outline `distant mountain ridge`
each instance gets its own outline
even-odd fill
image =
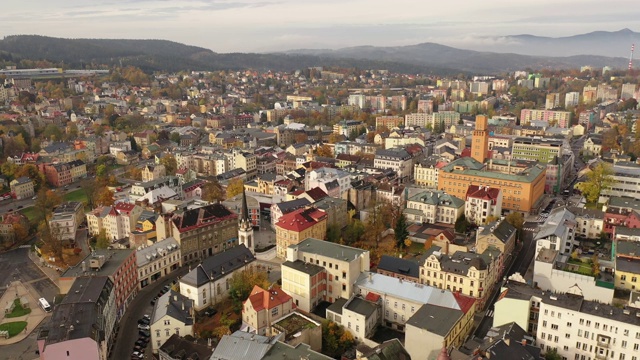
[[[301,49],[275,53],[217,53],[205,48],[164,40],[84,39],[68,39],[31,35],[13,35],[0,40],[0,58],[17,61],[23,59],[63,62],[70,67],[79,67],[94,64],[114,66],[119,65],[135,65],[146,71],[215,70],[237,70],[249,68],[264,70],[293,70],[313,66],[331,66],[386,69],[397,72],[410,73],[454,74],[461,73],[497,73],[528,68],[573,68],[585,65],[600,67],[606,65],[616,68],[626,68],[628,59],[591,55],[575,55],[563,57],[530,56],[513,53],[495,53],[484,51],[465,50],[435,43],[424,43],[415,45],[383,47],[361,46],[332,50]],[[530,35],[517,35],[522,40]],[[538,37],[528,42],[543,41]]]

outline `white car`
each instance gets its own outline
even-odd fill
[[[150,330],[150,326],[149,325],[139,324],[138,325],[138,329],[145,330]]]

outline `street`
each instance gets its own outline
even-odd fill
[[[29,248],[19,248],[0,254],[0,274],[4,274],[0,279],[0,295],[4,292],[9,284],[13,281],[18,280],[33,287],[40,295],[50,301],[57,295],[59,291],[57,287],[28,257]]]

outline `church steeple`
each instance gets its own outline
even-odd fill
[[[238,227],[238,244],[244,244],[251,252],[255,254],[254,247],[255,247],[254,240],[253,224],[249,212],[247,202],[246,194],[244,188],[243,189],[242,204]]]

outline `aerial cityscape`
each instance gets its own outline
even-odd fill
[[[453,16],[432,17],[435,5],[396,14],[380,1],[325,4],[300,1],[130,1],[124,4],[38,1],[42,17],[34,20],[24,4],[8,4],[0,20],[0,230],[0,359],[15,360],[204,360],[392,360],[639,360],[640,354],[640,62],[638,56],[640,9],[622,0],[607,5],[598,15],[567,0],[545,19],[540,7],[557,5],[547,1],[504,8],[509,2],[470,3]],[[279,25],[264,13],[290,16]],[[442,12],[458,11],[455,3],[442,5]],[[393,8],[409,8],[413,2],[401,0]],[[568,14],[582,20],[558,20]]]

